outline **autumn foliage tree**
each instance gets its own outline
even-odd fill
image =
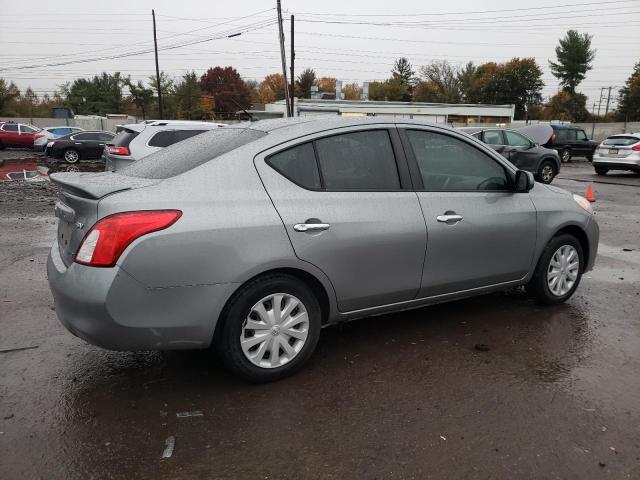
[[[337,79],[333,77],[322,77],[317,80],[317,85],[320,92],[335,92],[336,87]]]
[[[362,95],[363,90],[357,82],[347,84],[343,88],[343,95],[345,100],[360,100]]]
[[[257,87],[259,102],[265,104],[284,99],[285,97],[285,88],[283,75],[279,73],[275,73],[266,76],[262,82]]]
[[[224,115],[234,113],[242,108],[250,108],[251,102],[251,91],[243,80],[238,72],[232,67],[218,67],[210,68],[203,74],[200,80],[200,85],[203,92],[209,94],[213,99],[215,113]]]

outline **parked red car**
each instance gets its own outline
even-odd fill
[[[0,122],[0,151],[6,147],[16,147],[33,148],[34,136],[40,129],[32,125],[20,123],[8,122]]]

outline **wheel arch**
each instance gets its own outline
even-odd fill
[[[564,234],[568,234],[574,236],[579,242],[583,252],[583,265],[580,267],[584,268],[584,265],[590,257],[590,247],[588,238],[586,232],[580,226],[574,225],[567,225],[558,230],[551,238],[554,238],[560,235]]]
[[[300,268],[287,266],[269,269],[254,275],[239,285],[232,293],[226,301],[218,318],[213,335],[214,342],[222,327],[229,306],[246,285],[254,281],[258,278],[265,276],[281,274],[288,275],[297,278],[310,288],[318,300],[320,306],[322,318],[322,325],[327,324],[332,316],[332,309],[335,308],[332,304],[330,293],[327,288],[316,276],[309,272]]]

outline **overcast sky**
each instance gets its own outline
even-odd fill
[[[555,58],[554,49],[559,39],[570,27],[593,35],[593,46],[597,51],[593,69],[578,89],[589,96],[588,110],[599,97],[601,88],[611,86],[619,88],[630,74],[634,63],[640,61],[640,0],[606,2],[590,0],[569,0],[566,4],[544,0],[539,2],[462,0],[445,2],[397,0],[324,0],[318,2],[283,0],[288,62],[289,58],[289,15],[295,14],[296,72],[308,67],[314,68],[318,76],[334,76],[346,82],[387,79],[395,57],[407,56],[415,68],[437,58],[461,65],[467,62],[505,61],[513,57],[534,57],[544,71],[544,97],[550,96],[558,90],[557,80],[550,74],[547,60]],[[277,37],[275,0],[197,1],[192,0],[107,2],[71,0],[50,1],[34,0],[27,2],[0,0],[0,69],[32,65],[36,68],[0,70],[0,77],[13,81],[22,89],[30,86],[39,94],[52,91],[60,84],[78,77],[87,77],[104,71],[119,72],[145,81],[154,71],[151,12],[155,7],[160,48],[204,40],[200,43],[160,52],[160,68],[176,78],[189,69],[201,74],[211,65],[234,66],[244,78],[260,80],[267,74],[281,71]],[[121,58],[54,66],[47,64],[135,53],[146,52]],[[228,34],[241,33],[239,37],[227,38]]]

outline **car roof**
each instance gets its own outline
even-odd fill
[[[140,133],[149,127],[167,127],[168,130],[171,127],[181,127],[188,128],[199,127],[209,129],[213,129],[228,126],[225,124],[212,122],[198,121],[176,120],[155,120],[151,121],[146,121],[137,123],[117,125],[123,130],[128,130]],[[154,128],[154,130],[159,131],[162,129],[160,128]]]

